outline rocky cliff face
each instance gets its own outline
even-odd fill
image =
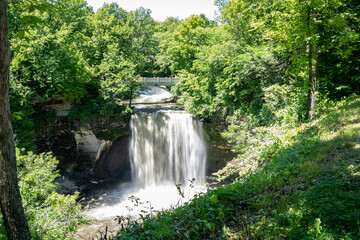
[[[37,135],[36,144],[38,152],[47,152],[51,151],[59,160],[59,166],[61,174],[70,176],[75,174],[80,178],[85,178],[94,177],[104,179],[112,177],[118,177],[130,169],[128,153],[129,116],[122,117],[118,116],[107,119],[99,119],[93,120],[83,123],[76,119],[68,119],[68,113],[71,106],[64,104],[59,105],[49,106],[38,110],[38,114],[37,127],[36,131]]]

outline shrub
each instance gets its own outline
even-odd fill
[[[19,149],[16,149],[19,183],[20,191],[22,196],[24,209],[28,220],[30,229],[33,239],[68,239],[69,233],[76,231],[78,225],[85,220],[81,210],[81,205],[77,203],[78,194],[65,196],[56,192],[58,185],[53,181],[60,176],[56,168],[59,161],[49,153],[42,153],[38,155],[31,152],[25,154],[21,154]],[[4,226],[1,218],[0,227],[0,239],[6,238]]]

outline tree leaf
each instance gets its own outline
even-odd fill
[[[25,35],[25,31],[22,29],[21,28],[18,32],[18,35],[19,39],[23,39],[24,35]]]

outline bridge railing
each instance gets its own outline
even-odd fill
[[[166,77],[142,77],[141,80],[142,78],[141,84],[145,85],[146,86],[159,86],[163,85],[168,86],[172,86],[176,84],[179,80],[178,78]]]

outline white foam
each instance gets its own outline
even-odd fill
[[[186,202],[194,198],[195,195],[205,191],[206,187],[188,187],[180,190],[183,192],[184,197],[181,196],[176,186],[162,185],[164,186],[149,186],[143,189],[136,190],[133,188],[122,195],[119,199],[119,203],[111,206],[106,206],[106,205],[92,209],[88,213],[89,217],[99,220],[109,218],[114,218],[118,216],[139,216],[140,214],[145,215],[155,215],[159,211],[181,206]]]

